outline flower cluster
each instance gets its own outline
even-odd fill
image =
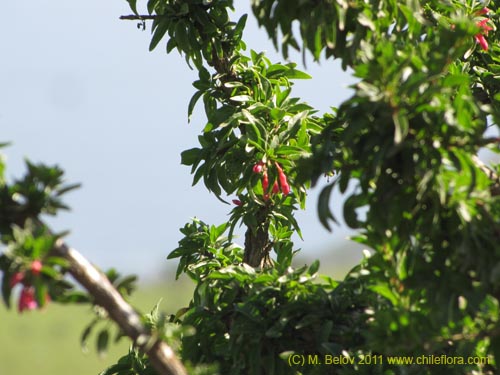
[[[35,294],[35,288],[31,284],[30,279],[25,271],[18,271],[11,276],[10,283],[10,287],[13,288],[18,284],[22,284],[22,288],[19,299],[18,306],[18,311],[21,313],[26,310],[33,310],[39,307]],[[40,260],[35,260],[30,264],[29,271],[33,277],[37,277],[40,275],[43,265]],[[48,296],[45,296],[46,300],[48,300]]]
[[[489,46],[485,36],[487,36],[489,31],[493,30],[493,28],[487,24],[489,19],[487,18],[486,18],[476,23],[478,27],[479,26],[481,30],[478,34],[475,35],[475,39],[478,44],[480,45],[483,50],[488,51]],[[479,15],[486,15],[491,11],[487,8],[485,7],[476,13]]]
[[[288,195],[291,191],[290,186],[287,180],[287,177],[279,163],[275,162],[275,166],[278,174],[278,179],[274,182],[272,187],[271,194],[277,194],[281,191],[284,195]],[[259,161],[254,165],[252,169],[254,173],[258,174],[262,173],[261,182],[263,192],[263,196],[264,200],[268,200],[270,196],[269,189],[269,178],[267,170],[267,165],[263,161]]]

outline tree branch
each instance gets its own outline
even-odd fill
[[[139,21],[146,20],[153,20],[162,16],[154,15],[126,15],[124,16],[120,16],[119,19],[122,20],[141,20]]]
[[[492,196],[496,196],[500,195],[500,176],[497,175],[494,170],[489,167],[483,162],[480,160],[478,156],[474,155],[473,154],[472,159],[473,163],[482,171],[487,175],[490,180],[494,182],[490,189]]]
[[[55,245],[54,252],[58,255],[66,259],[70,264],[70,272],[75,279],[94,297],[96,303],[105,308],[110,316],[118,325],[127,336],[131,338],[134,342],[149,358],[153,366],[160,375],[187,375],[185,368],[176,356],[171,348],[163,341],[152,336],[142,323],[139,314],[128,304],[114,287],[104,274],[97,269],[82,255],[77,251],[67,246],[62,239],[58,239]]]

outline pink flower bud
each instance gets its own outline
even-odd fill
[[[254,173],[261,173],[263,169],[264,163],[261,161],[260,161],[254,165],[252,169]]]
[[[38,306],[37,302],[35,298],[35,290],[32,286],[28,287],[25,286],[22,290],[21,293],[18,306],[18,310],[21,314],[24,310],[33,310],[37,308]]]
[[[242,202],[241,201],[237,199],[233,199],[232,201],[235,205],[240,206],[242,205]]]
[[[33,275],[37,276],[39,275],[41,271],[43,266],[41,261],[39,260],[34,260],[31,264],[30,269]]]
[[[23,280],[25,275],[24,276],[24,272],[17,272],[13,274],[10,280],[10,288],[12,288]]]

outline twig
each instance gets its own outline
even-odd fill
[[[124,16],[120,16],[119,19],[122,20],[141,20],[139,21],[146,20],[153,20],[162,16],[154,15],[126,15]]]
[[[153,366],[160,375],[187,375],[185,368],[176,356],[171,348],[163,341],[152,336],[147,330],[141,322],[139,315],[122,297],[103,273],[98,270],[82,255],[77,251],[67,246],[62,239],[58,239],[53,251],[70,262],[70,272],[75,279],[92,295],[96,303],[105,308],[110,316],[118,325],[126,335],[132,339],[135,343],[149,358]]]

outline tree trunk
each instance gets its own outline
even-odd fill
[[[271,248],[271,244],[269,240],[269,220],[267,216],[267,208],[263,208],[256,214],[257,224],[255,227],[249,225],[245,235],[245,241],[244,262],[253,267],[267,268],[273,265],[272,261],[269,255]]]

